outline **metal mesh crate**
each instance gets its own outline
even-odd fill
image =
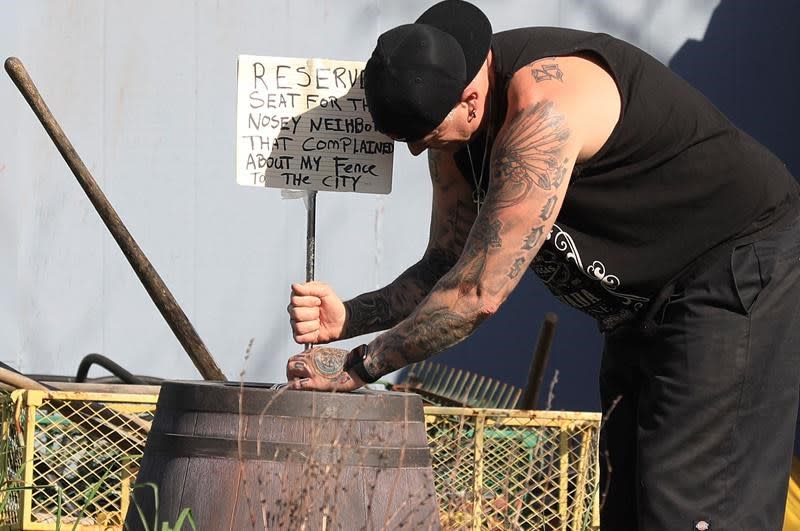
[[[0,477],[3,481],[0,493],[0,528],[29,530],[74,529],[85,531],[120,529],[129,500],[130,484],[141,456],[158,395],[144,394],[30,391],[16,391],[2,399],[3,446],[0,461]]]
[[[432,454],[435,485],[444,529],[493,530],[545,530],[574,531],[598,528],[598,482],[597,439],[600,423],[600,414],[435,407],[425,407],[428,439]],[[138,467],[158,397],[157,388],[149,394],[21,391],[0,397],[0,417],[3,427],[0,465],[0,529],[37,530],[71,529],[77,520],[77,531],[120,530],[130,497],[130,485]]]
[[[425,407],[426,423],[433,461],[434,479],[439,500],[442,523],[445,529],[496,530],[538,530],[581,531],[599,528],[598,453],[599,414],[434,407]]]

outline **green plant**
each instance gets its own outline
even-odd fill
[[[148,488],[152,490],[154,499],[154,506],[152,528],[149,525],[143,510],[136,500],[135,494],[131,496],[131,500],[136,510],[145,531],[181,531],[185,522],[188,522],[192,529],[196,531],[197,527],[190,508],[184,508],[180,513],[175,523],[171,525],[167,522],[160,522],[160,528],[158,519],[159,491],[158,486],[154,483],[143,483],[132,486],[134,491]]]

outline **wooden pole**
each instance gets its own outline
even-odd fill
[[[83,162],[44,101],[21,61],[13,56],[5,60],[5,69],[47,132],[117,243],[160,312],[204,379],[209,380],[227,380],[185,314],[182,310],[165,284],[133,238]]]
[[[558,319],[556,314],[552,313],[547,313],[543,322],[534,354],[529,370],[528,379],[519,409],[525,409],[530,410],[536,408],[536,403],[544,374]]]

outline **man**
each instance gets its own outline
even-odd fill
[[[600,380],[605,422],[602,445],[603,530],[780,530],[785,499],[800,379],[800,216],[798,186],[779,160],[734,126],[701,95],[646,53],[609,36],[552,28],[525,28],[492,35],[488,20],[475,6],[459,0],[447,0],[432,7],[415,22],[382,34],[364,72],[368,104],[377,128],[407,145],[414,155],[429,150],[433,200],[430,240],[424,257],[387,287],[343,303],[325,283],[293,284],[289,309],[296,342],[318,344],[390,329],[352,352],[319,347],[290,358],[286,372],[293,388],[350,390],[445,349],[463,339],[499,308],[529,266],[560,299],[595,316],[606,338]]]

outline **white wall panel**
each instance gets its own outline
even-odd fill
[[[74,371],[77,362],[69,360],[79,352],[96,348],[102,343],[101,267],[103,234],[82,191],[30,110],[7,78],[3,82],[3,116],[9,116],[1,134],[6,170],[1,174],[3,187],[10,186],[16,193],[5,195],[0,210],[16,212],[17,247],[10,254],[16,254],[15,275],[3,276],[3,282],[13,282],[16,293],[13,317],[18,337],[16,357],[23,369],[36,372],[41,368]],[[3,10],[4,18],[11,14],[14,39],[4,56],[17,55],[24,61],[43,95],[78,150],[85,153],[88,167],[95,171],[102,166],[102,84],[97,82],[97,73],[102,71],[102,19],[101,2],[87,2],[78,7],[76,2],[52,4],[32,1]]]
[[[195,7],[193,2],[161,2],[154,0],[138,2],[109,2],[105,3],[105,30],[103,82],[106,192],[130,231],[156,268],[190,319],[195,312],[194,294],[196,183],[194,164],[196,153],[196,68]],[[104,352],[116,359],[124,359],[133,371],[178,375],[192,370],[187,356],[175,355],[181,348],[115,244],[108,244],[105,251]]]
[[[19,247],[18,206],[21,201],[22,186],[19,178],[12,178],[13,173],[20,174],[18,169],[15,173],[12,169],[11,153],[18,153],[24,138],[15,126],[21,109],[17,107],[13,108],[2,103],[10,101],[16,97],[16,90],[10,82],[1,82],[0,87],[0,198],[0,234],[0,361],[19,367],[21,363],[21,354],[19,346],[18,293],[18,251]],[[0,49],[7,55],[19,54],[17,24],[0,23]],[[0,7],[4,12],[8,12],[12,6],[8,0],[1,0]]]
[[[290,282],[304,279],[305,212],[301,202],[282,200],[278,190],[237,187],[234,176],[236,55],[249,54],[367,59],[379,32],[414,19],[430,1],[359,0],[350,2],[327,0],[138,1],[100,0],[63,2],[0,0],[0,56],[21,56],[58,119],[126,223],[230,378],[238,378],[249,340],[254,344],[246,369],[248,379],[281,380],[285,356],[299,349],[291,342],[285,309]],[[197,377],[193,368],[56,151],[11,83],[3,76],[0,87],[0,360],[9,360],[32,372],[73,373],[82,354],[94,351],[105,353],[135,372],[171,377]],[[413,158],[398,144],[392,195],[319,194],[317,277],[331,282],[345,298],[386,284],[421,255],[428,236],[430,190],[425,157]],[[688,39],[702,39],[718,0],[631,1],[617,0],[478,0],[498,31],[528,25],[558,25],[611,33],[636,43],[666,63]],[[595,333],[582,321],[580,333]]]

